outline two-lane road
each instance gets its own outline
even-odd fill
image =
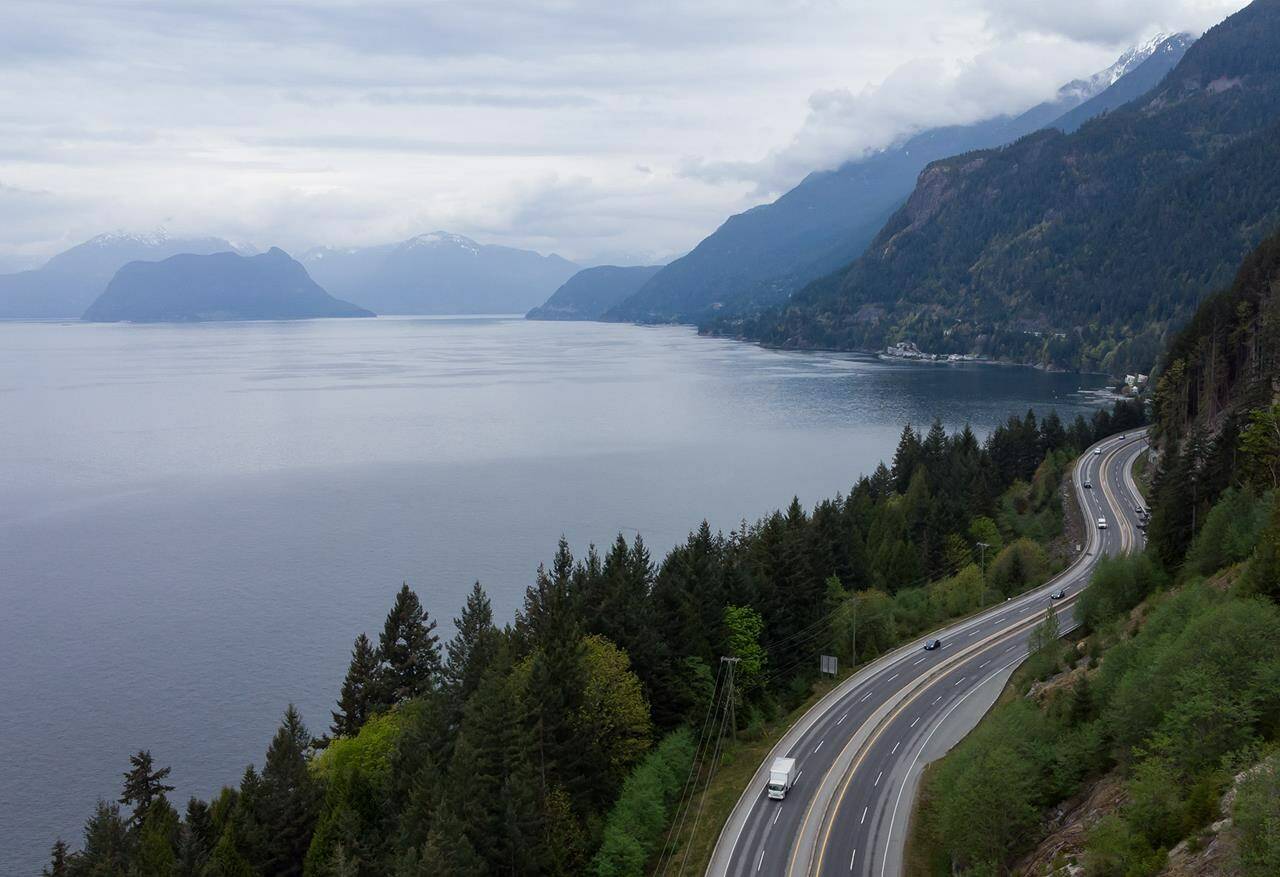
[[[1072,624],[1071,607],[1101,555],[1131,550],[1142,543],[1137,511],[1142,502],[1128,471],[1146,443],[1142,432],[1111,438],[1091,448],[1075,464],[1074,481],[1089,535],[1084,551],[1070,567],[1046,585],[941,631],[942,649],[924,652],[922,638],[890,653],[848,679],[820,701],[780,741],[755,776],[725,824],[708,868],[710,875],[851,874],[884,876],[899,875],[908,815],[922,766],[948,749],[977,722],[1015,665],[1025,657],[1028,635],[1054,604],[1065,630]],[[783,802],[771,800],[763,793],[769,763],[781,754],[797,758],[798,780]],[[1065,589],[1065,598],[1051,602],[1049,593]],[[1107,519],[1106,529],[1096,528],[1099,516]]]

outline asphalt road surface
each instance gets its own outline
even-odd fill
[[[900,872],[912,801],[924,766],[950,749],[980,720],[1027,651],[1028,636],[1052,604],[1065,631],[1074,625],[1073,604],[1101,556],[1141,548],[1144,536],[1138,525],[1142,501],[1131,476],[1132,464],[1146,446],[1145,432],[1133,432],[1094,444],[1075,464],[1073,479],[1089,539],[1073,565],[1041,587],[889,653],[849,678],[810,709],[777,745],[762,764],[723,827],[707,871],[713,877],[816,874],[867,877],[897,877]],[[797,759],[798,779],[783,801],[769,799],[765,793],[769,764],[780,755]],[[941,638],[942,649],[923,651],[925,640]],[[1062,589],[1064,598],[1052,601],[1048,595]],[[1098,517],[1107,519],[1106,529],[1097,527]]]

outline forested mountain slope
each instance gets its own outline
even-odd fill
[[[567,280],[542,304],[529,311],[526,318],[536,320],[595,320],[609,309],[633,294],[648,280],[661,270],[662,266],[596,266],[579,271]]]
[[[1258,0],[1205,34],[1154,92],[1069,134],[1043,130],[1002,149],[971,153],[932,164],[922,174],[914,192],[858,261],[798,292],[786,306],[755,318],[716,321],[711,330],[791,347],[876,348],[906,338],[933,352],[976,352],[1015,360],[1119,372],[1150,367],[1171,328],[1186,321],[1205,294],[1228,283],[1243,256],[1280,224],[1280,0]]]
[[[1002,145],[1048,125],[1070,129],[1149,90],[1181,58],[1192,39],[1186,34],[1154,39],[1127,51],[1111,68],[1063,86],[1055,97],[1016,116],[1001,116],[967,125],[944,126],[924,131],[896,145],[833,170],[814,172],[778,199],[729,218],[690,253],[668,265],[634,295],[610,312],[609,319],[645,322],[695,321],[721,310],[738,313],[781,303],[810,281],[845,265],[860,255],[891,214],[909,194],[921,170],[931,161],[974,150]]]
[[[1280,641],[1280,426],[1280,235],[1275,235],[1246,259],[1232,287],[1208,298],[1168,348],[1156,397],[1158,465],[1151,488],[1148,550],[1138,555],[1105,559],[1076,606],[1075,648],[1049,629],[996,708],[954,751],[932,767],[922,790],[913,876],[964,873],[1054,874],[1079,872],[1092,877],[1216,876],[1271,877],[1280,871]]]

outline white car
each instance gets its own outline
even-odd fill
[[[1098,529],[1107,529],[1107,522],[1104,516],[1097,519],[1097,525]]]
[[[1101,451],[1101,449],[1096,447],[1093,453],[1095,454],[1093,455],[1100,455]]]

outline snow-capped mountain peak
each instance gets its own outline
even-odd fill
[[[440,231],[430,233],[416,236],[405,242],[406,248],[451,246],[468,251],[474,254],[479,254],[479,244],[467,237]]]
[[[139,245],[147,247],[160,247],[170,240],[167,230],[162,227],[151,232],[143,233],[133,233],[120,229],[100,234],[87,241],[84,245],[100,247],[110,247],[125,244]]]
[[[1085,79],[1074,80],[1061,88],[1059,94],[1061,98],[1073,97],[1080,102],[1088,100],[1105,90],[1138,67],[1163,48],[1168,49],[1172,47],[1171,41],[1183,41],[1188,44],[1195,39],[1189,33],[1173,34],[1165,32],[1158,32],[1147,39],[1127,49],[1113,64]]]

